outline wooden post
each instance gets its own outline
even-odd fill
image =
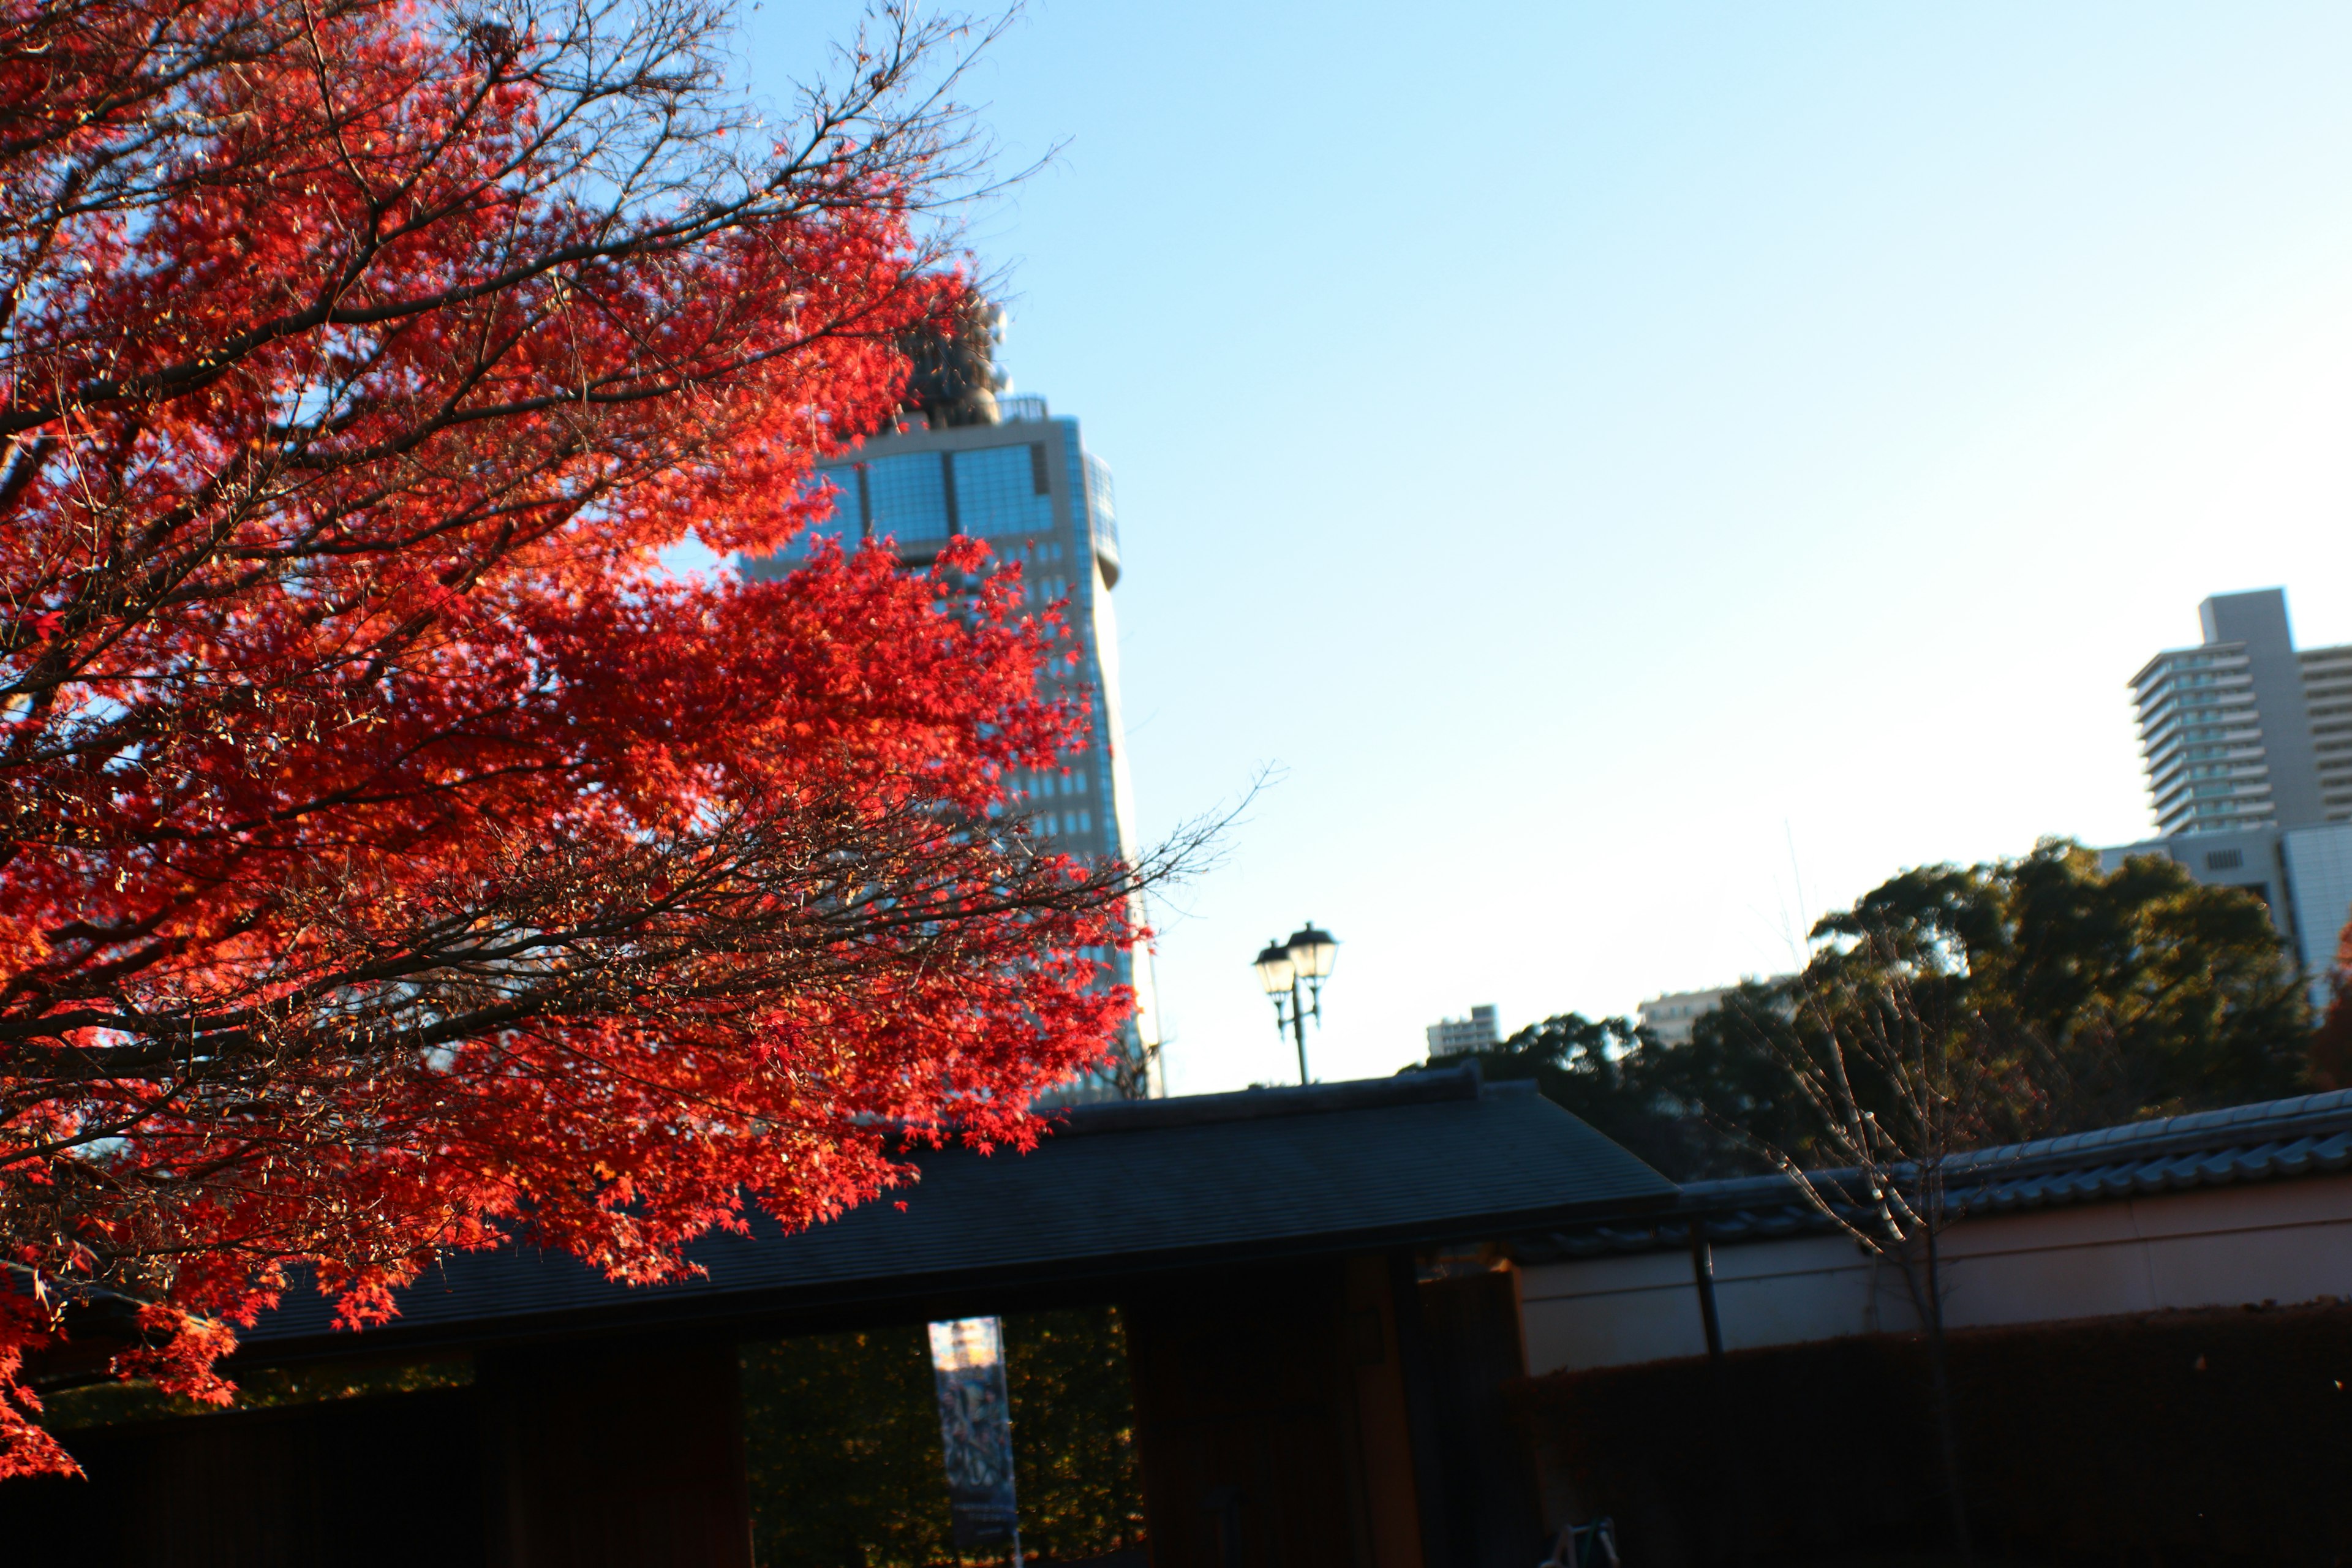
[[[494,1568],[752,1568],[737,1352],[730,1342],[688,1341],[574,1342],[484,1354],[479,1364],[494,1482],[489,1560]]]
[[[1701,1313],[1706,1352],[1711,1361],[1719,1370],[1725,1354],[1715,1287],[1711,1250],[1703,1218],[1694,1215],[1689,1224],[1689,1241],[1695,1284]]]
[[[1417,1264],[1412,1253],[1400,1250],[1388,1255],[1389,1279],[1411,1434],[1415,1488],[1419,1507],[1423,1560],[1427,1568],[1454,1568],[1454,1556],[1445,1534],[1445,1497],[1438,1437],[1437,1398],[1426,1324],[1420,1300]]]

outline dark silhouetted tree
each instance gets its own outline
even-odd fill
[[[2022,1139],[2284,1095],[2332,1070],[2326,1033],[2315,1047],[2305,994],[2264,904],[2242,889],[2200,885],[2168,858],[2138,857],[2105,874],[2091,850],[2052,839],[2017,861],[1906,870],[1812,928],[1817,952],[1799,978],[1742,984],[1695,1023],[1689,1042],[1666,1047],[1626,1020],[1564,1014],[1523,1030],[1479,1059],[1494,1077],[1535,1079],[1544,1093],[1680,1181],[1761,1171],[1767,1148],[1800,1163],[1840,1163],[1845,1152],[1818,1099],[1792,1091],[1789,1064],[1815,1057],[1832,1030],[1877,1029],[1874,1008],[1891,994],[1945,1038],[1962,1018],[1981,1077],[1966,1126],[1952,1135],[1993,1142]],[[1858,1109],[1879,1112],[1878,1089],[1857,1080]],[[2352,1064],[2352,1018],[2340,1010],[2341,1056]]]

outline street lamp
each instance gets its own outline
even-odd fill
[[[1319,996],[1321,982],[1330,974],[1335,961],[1338,939],[1308,921],[1284,942],[1269,942],[1253,961],[1263,987],[1274,1003],[1278,1035],[1287,1028],[1296,1042],[1302,1086],[1309,1081],[1304,1037],[1305,1020],[1311,1016],[1320,1026]]]

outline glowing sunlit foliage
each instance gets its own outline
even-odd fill
[[[1025,1145],[1033,1095],[1101,1057],[1129,1006],[1082,955],[1118,940],[1135,873],[1040,856],[998,813],[1006,770],[1050,766],[1085,721],[1039,685],[1066,639],[964,546],[926,578],[826,551],[776,584],[671,582],[656,555],[692,533],[718,551],[773,551],[807,521],[809,467],[887,416],[905,377],[897,335],[953,313],[961,289],[923,213],[975,165],[934,63],[960,35],[886,13],[783,130],[765,129],[719,84],[717,11],[692,1],[457,10],[373,0],[0,0],[0,928],[1,1475],[70,1464],[39,1427],[26,1361],[83,1356],[174,1395],[227,1401],[213,1363],[300,1265],[358,1327],[437,1253],[529,1235],[635,1282],[677,1276],[684,1243],[757,1205],[798,1226],[866,1197],[895,1177],[886,1128]]]

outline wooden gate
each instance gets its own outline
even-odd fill
[[[1153,1568],[1423,1568],[1413,1468],[1394,1323],[1380,1259],[1341,1265],[1228,1271],[1132,1300],[1125,1309],[1132,1368]]]

